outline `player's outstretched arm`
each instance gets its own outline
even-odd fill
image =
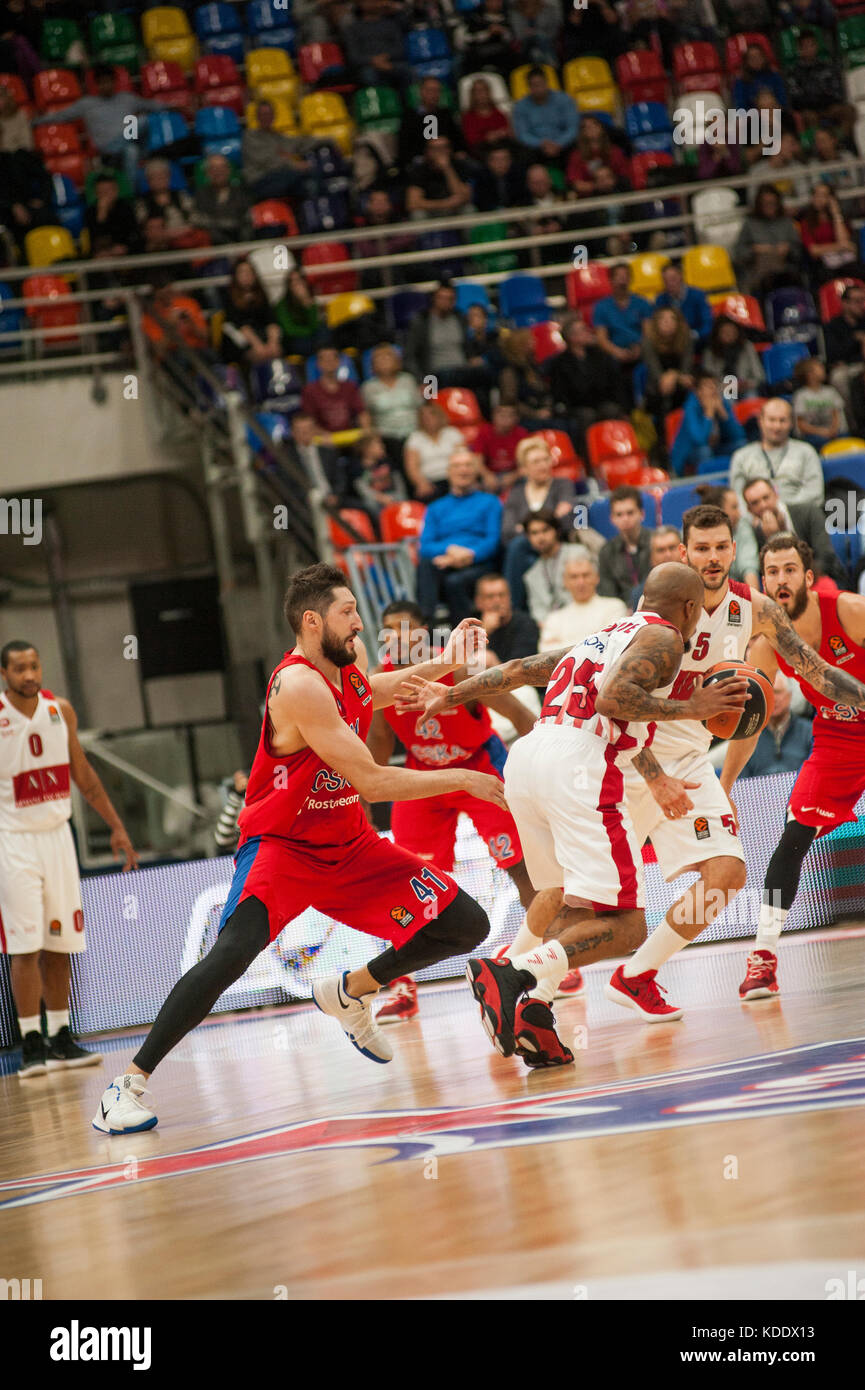
[[[764,636],[772,649],[783,657],[790,666],[819,692],[836,703],[865,709],[865,687],[846,671],[828,664],[797,633],[783,609],[767,596],[752,591],[753,617],[753,630],[755,634]]]
[[[649,625],[640,630],[607,675],[595,703],[596,712],[606,717],[628,721],[650,722],[689,719],[702,720],[731,709],[744,708],[747,684],[744,679],[728,678],[705,689],[699,676],[694,689],[688,701],[676,701],[657,697],[652,692],[671,683],[679,667],[684,648],[681,635],[671,628]]]
[[[556,666],[572,648],[564,647],[554,651],[516,659],[489,668],[480,674],[451,687],[439,685],[420,676],[420,668],[416,668],[409,674],[403,673],[403,684],[395,702],[402,711],[417,710],[433,715],[474,701],[489,704],[504,693],[525,686],[546,687]]]
[[[474,663],[482,656],[486,647],[487,635],[479,619],[463,619],[453,630],[447,644],[438,657],[411,667],[412,674],[423,679],[433,680],[457,670],[462,666]],[[370,678],[374,710],[384,708],[394,703],[395,696],[406,677],[405,669],[388,672],[378,672]]]
[[[77,735],[77,717],[71,704],[65,698],[58,698],[57,703],[67,725],[70,761],[70,775],[81,794],[111,829],[110,845],[115,858],[125,857],[124,872],[138,867],[139,861],[122,821],[107,794],[95,770],[87,759]]]

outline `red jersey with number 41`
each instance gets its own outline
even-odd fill
[[[853,706],[837,702],[822,694],[797,674],[778,654],[778,664],[782,672],[798,682],[806,698],[818,711],[813,724],[814,749],[827,741],[846,740],[857,745],[856,756],[861,759],[865,750],[865,712]],[[865,648],[854,643],[844,630],[837,612],[838,594],[817,594],[821,620],[821,640],[818,654],[830,665],[848,672],[852,677],[865,684]]]
[[[277,755],[271,751],[267,700],[277,674],[292,666],[301,665],[318,670],[302,656],[287,653],[272,675],[268,688],[262,732],[247,787],[244,807],[238,818],[241,843],[259,835],[280,837],[301,846],[333,847],[349,843],[370,828],[355,788],[308,746],[291,755]],[[320,700],[334,699],[340,717],[365,743],[372,717],[372,693],[366,676],[353,664],[341,669],[342,689],[338,689],[323,677]]]
[[[567,654],[554,669],[546,694],[537,727],[564,726],[586,731],[608,742],[614,751],[616,763],[625,763],[652,741],[656,726],[654,722],[648,723],[615,719],[597,713],[595,703],[612,668],[642,628],[654,624],[676,629],[657,614],[640,611],[587,637]],[[653,692],[657,698],[666,698],[672,688],[672,684]]]
[[[35,711],[29,719],[15,708],[6,696],[0,697],[0,832],[37,832],[53,829],[69,819],[71,812],[69,746],[68,729],[55,697],[49,690],[40,690]]]

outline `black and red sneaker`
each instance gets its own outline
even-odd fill
[[[468,961],[466,968],[466,977],[475,998],[481,1007],[481,1020],[484,1028],[497,1051],[506,1057],[513,1055],[515,1048],[513,1025],[516,1006],[521,995],[536,982],[528,971],[518,971],[508,959],[475,958]]]
[[[527,998],[519,1001],[515,1009],[514,1030],[516,1052],[530,1069],[537,1069],[562,1066],[574,1063],[573,1053],[562,1042],[555,1030],[555,1021],[552,1011],[547,1004],[537,999]]]

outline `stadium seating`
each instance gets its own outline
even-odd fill
[[[92,61],[122,66],[134,75],[139,69],[141,50],[137,29],[130,15],[125,12],[93,15],[89,28],[89,50]]]
[[[611,458],[641,454],[639,443],[633,427],[629,421],[617,420],[605,420],[590,426],[586,433],[586,443],[590,464],[594,467]]]
[[[358,273],[350,268],[344,271],[331,269],[319,271],[316,267],[324,264],[350,261],[350,252],[345,244],[332,242],[325,245],[314,245],[305,247],[301,254],[301,263],[317,294],[328,295],[351,292],[358,288]]]
[[[528,75],[532,65],[524,65],[514,69],[510,76],[510,90],[513,101],[517,101],[528,95]],[[548,64],[542,64],[549,87],[554,90],[561,90],[561,84],[555,68]]]
[[[79,306],[67,298],[71,293],[69,283],[64,277],[55,275],[32,275],[23,280],[21,293],[26,302],[49,298],[50,304],[27,303],[25,311],[31,327],[42,329],[69,329],[69,333],[51,333],[50,348],[77,345],[80,340],[78,333],[74,331],[80,321]]]
[[[29,231],[25,237],[25,250],[28,264],[37,267],[49,266],[58,261],[73,260],[77,258],[77,251],[74,239],[68,230],[63,226],[42,226]]]
[[[728,252],[723,246],[705,244],[688,248],[685,253],[682,265],[684,277],[687,284],[705,291],[718,291],[735,287],[735,276]]]
[[[544,321],[531,325],[531,332],[534,345],[534,360],[539,365],[548,359],[564,351],[566,344],[561,332],[560,325],[554,321]]]
[[[826,459],[844,454],[865,452],[865,439],[851,436],[844,436],[826,443],[821,450],[821,458]]]
[[[473,391],[463,388],[455,387],[453,388],[443,388],[438,392],[437,401],[447,415],[450,422],[460,428],[479,425],[484,421],[478,400]]]
[[[662,270],[664,266],[670,264],[670,258],[663,253],[645,252],[632,257],[629,263],[631,270],[631,288],[633,293],[646,297],[653,298],[663,290]]]
[[[37,73],[33,81],[34,100],[41,113],[48,113],[78,100],[83,93],[76,73],[68,69],[53,68]]]
[[[416,501],[406,501],[390,504],[383,508],[379,517],[379,522],[382,539],[384,543],[393,543],[403,540],[416,540],[421,534],[426,509],[423,503]]]
[[[762,356],[762,363],[768,386],[790,383],[796,363],[810,355],[806,343],[789,342],[787,343],[775,343],[768,347]]]
[[[725,47],[725,64],[727,73],[732,76],[736,75],[741,67],[744,55],[748,47],[756,45],[762,49],[772,67],[777,67],[776,56],[771,42],[767,36],[759,32],[749,31],[733,35],[727,39]]]
[[[767,331],[760,303],[755,297],[738,293],[722,293],[709,295],[712,312],[715,317],[723,316],[734,320],[743,328],[756,335],[765,336]]]
[[[413,29],[406,35],[405,44],[406,59],[419,79],[428,76],[438,77],[444,82],[449,82],[453,71],[453,60],[446,35],[441,29]]]
[[[499,307],[502,315],[512,320],[517,327],[523,327],[549,320],[549,308],[547,304],[545,288],[541,279],[531,275],[516,275],[500,282],[498,287]]]
[[[623,54],[616,59],[616,77],[625,99],[629,103],[657,103],[666,104],[669,94],[668,82],[661,60],[653,50],[638,50]]]
[[[660,509],[662,524],[675,526],[681,530],[682,519],[686,511],[695,506],[700,504],[701,499],[694,486],[685,486],[670,487],[662,494]]]
[[[15,292],[10,285],[4,282],[0,282],[0,335],[10,334],[17,336],[23,325],[23,311],[17,307],[7,307],[7,302],[18,297],[17,286]],[[0,337],[0,355],[17,354],[21,347],[22,341],[18,336],[7,337]]]
[[[255,204],[249,212],[254,230],[270,237],[289,235],[293,236],[300,235],[294,211],[286,201],[277,199],[269,199]]]
[[[721,91],[722,76],[720,58],[714,45],[705,41],[678,43],[673,50],[673,75],[680,94],[693,91],[710,90]]]
[[[348,381],[359,384],[359,375],[354,360],[345,353],[341,353],[337,373],[337,379],[344,382]],[[319,379],[320,374],[316,360],[314,356],[307,361],[306,368],[306,377],[307,383],[315,381]]]
[[[607,265],[589,261],[585,266],[578,267],[568,272],[566,280],[566,291],[568,306],[572,309],[579,310],[612,293]]]

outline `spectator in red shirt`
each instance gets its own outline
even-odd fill
[[[332,435],[354,429],[371,430],[371,420],[358,387],[352,382],[338,380],[340,360],[338,350],[325,346],[316,352],[316,361],[320,374],[318,380],[309,383],[304,387],[302,395],[302,410],[312,416],[320,430],[320,437],[326,445],[333,443]]]
[[[595,191],[595,178],[598,168],[605,166],[611,169],[618,179],[629,179],[629,162],[622,150],[611,140],[603,123],[596,117],[584,115],[581,121],[577,144],[568,161],[566,172],[567,181],[574,187],[580,196],[591,196]]]
[[[482,77],[478,77],[471,83],[469,105],[462,117],[462,129],[467,148],[474,154],[482,154],[485,148],[496,141],[509,137],[511,133],[510,123],[506,114],[493,103],[491,89],[488,81]]]
[[[860,269],[853,236],[843,216],[835,194],[829,184],[820,181],[815,188],[810,201],[801,214],[799,220],[800,235],[813,274],[818,285],[839,276],[860,275]]]
[[[498,493],[508,490],[521,474],[515,460],[516,449],[521,440],[528,437],[529,432],[519,424],[517,408],[511,405],[499,405],[494,408],[491,423],[487,422],[480,426],[472,446],[474,451],[482,457],[484,469],[484,485],[488,490]]]

